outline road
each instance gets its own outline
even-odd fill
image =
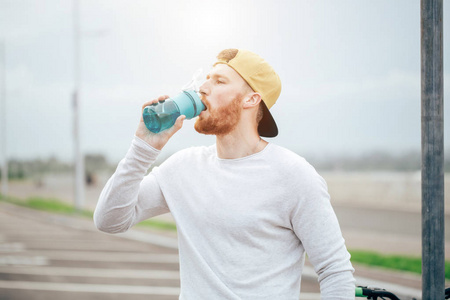
[[[179,287],[178,254],[176,249],[131,240],[116,236],[99,233],[77,223],[57,224],[50,218],[46,218],[41,215],[30,218],[30,214],[15,210],[3,209],[0,214],[0,300],[49,299],[128,299],[132,300],[145,299],[165,300],[178,299]]]
[[[413,210],[394,210],[374,207],[376,206],[367,207],[347,205],[334,205],[334,209],[338,218],[348,249],[361,249],[374,251],[382,253],[408,255],[420,257],[422,255],[421,250],[421,213]],[[446,260],[450,260],[450,215],[445,214],[445,254]]]
[[[349,249],[360,249],[371,250],[383,253],[393,253],[407,255],[421,256],[421,224],[420,201],[420,175],[415,172],[411,173],[345,173],[341,174],[332,172],[324,174],[329,186],[333,204]],[[67,174],[55,174],[43,177],[41,186],[29,181],[10,182],[10,194],[20,198],[25,198],[36,195],[46,198],[55,198],[73,204],[73,178]],[[86,200],[85,207],[90,210],[94,209],[101,191],[110,174],[98,174],[96,183],[86,187]],[[446,259],[450,261],[450,211],[447,210],[446,219]],[[174,221],[169,214],[160,217],[165,220]]]
[[[157,234],[153,232],[131,231],[127,234],[115,235],[104,234],[95,230],[92,221],[49,214],[16,207],[8,204],[0,203],[0,300],[41,300],[56,299],[73,300],[78,299],[91,300],[122,299],[133,300],[148,299],[161,300],[178,299],[179,291],[179,267],[176,240],[172,234]],[[319,299],[317,282],[314,276],[305,276],[302,285],[302,299],[308,300]]]

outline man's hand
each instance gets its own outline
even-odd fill
[[[182,127],[184,119],[187,118],[183,115],[179,116],[176,121],[173,127],[169,128],[158,133],[154,133],[148,130],[145,125],[143,118],[143,111],[145,107],[151,105],[160,101],[166,100],[170,96],[164,95],[143,104],[141,114],[139,125],[136,131],[135,135],[143,140],[156,149],[161,150],[171,137]]]

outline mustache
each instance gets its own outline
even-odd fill
[[[206,98],[205,96],[204,98],[203,94],[200,98],[200,99],[204,104],[206,107],[209,107],[210,103]]]

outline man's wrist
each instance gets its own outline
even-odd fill
[[[132,146],[134,149],[135,154],[142,160],[146,161],[151,162],[155,161],[161,150],[158,149],[154,147],[148,143],[143,139],[135,135],[132,144]]]

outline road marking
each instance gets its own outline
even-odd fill
[[[71,242],[55,240],[53,241],[44,241],[30,240],[25,242],[27,249],[34,250],[63,250],[96,251],[100,251],[121,252],[134,251],[135,246],[125,243],[119,241],[114,243],[106,241],[93,241],[92,243],[75,240]],[[147,248],[148,249],[142,249],[142,253],[147,253],[152,250]]]
[[[6,267],[1,267],[0,272],[1,273],[31,275],[54,276],[65,276],[88,277],[115,278],[153,279],[168,279],[179,280],[180,275],[178,271],[148,270],[122,269],[112,269],[90,268],[77,268],[55,267],[30,267],[26,268]]]
[[[11,265],[49,265],[48,260],[46,257],[40,256],[35,256],[31,257],[27,256],[0,256],[0,266]]]
[[[160,295],[180,295],[180,288],[172,287],[137,286],[119,285],[95,284],[58,283],[42,282],[18,281],[8,281],[0,280],[0,289],[10,289],[55,291],[70,292],[78,292],[101,293],[124,294]]]
[[[0,252],[19,252],[24,251],[25,248],[23,243],[19,243],[15,242],[17,243],[0,243]]]
[[[160,254],[146,253],[124,252],[119,252],[115,253],[109,252],[87,251],[65,251],[49,250],[47,251],[30,251],[24,252],[28,255],[40,256],[48,258],[50,260],[84,261],[111,262],[130,262],[153,263],[162,263],[166,264],[168,263],[179,264],[179,259],[178,254]],[[10,254],[9,257],[14,257],[14,254]]]

